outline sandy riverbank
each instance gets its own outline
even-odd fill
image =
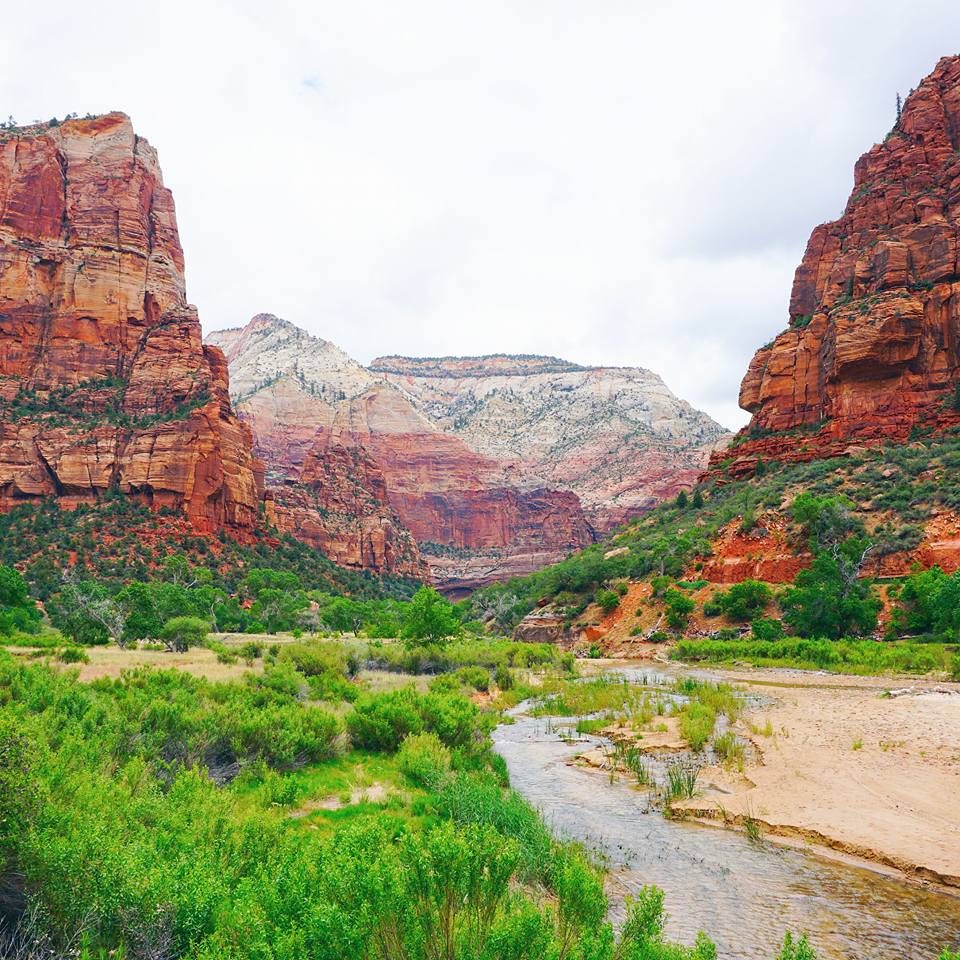
[[[829,675],[785,670],[726,670],[723,677],[772,702],[746,712],[736,725],[736,732],[756,745],[760,758],[747,764],[742,774],[719,767],[705,768],[700,777],[702,793],[680,805],[701,817],[738,824],[753,818],[764,832],[813,843],[891,867],[916,878],[931,880],[960,888],[960,684]]]

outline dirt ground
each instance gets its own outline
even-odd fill
[[[765,699],[765,704],[746,712],[734,729],[757,747],[760,760],[749,762],[742,773],[717,766],[701,772],[702,794],[679,805],[698,816],[741,824],[751,818],[767,833],[823,845],[900,870],[915,877],[960,887],[960,683],[839,676],[788,670],[729,670],[716,673]]]

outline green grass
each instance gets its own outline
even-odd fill
[[[918,675],[941,672],[949,672],[952,668],[955,645],[938,643],[914,643],[907,641],[842,640],[837,641],[789,638],[777,641],[737,640],[681,640],[670,650],[670,658],[681,661],[729,664],[736,662],[765,667],[784,667],[866,675],[903,674]]]

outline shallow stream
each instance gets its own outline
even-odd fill
[[[497,750],[507,762],[512,785],[542,812],[558,836],[580,840],[604,856],[611,870],[608,885],[614,918],[622,914],[623,898],[649,883],[664,888],[669,919],[666,932],[673,939],[690,944],[701,928],[718,944],[720,958],[731,960],[774,960],[785,930],[807,932],[820,960],[936,960],[944,946],[955,946],[960,939],[960,898],[804,851],[751,842],[741,833],[668,819],[652,808],[646,791],[632,787],[622,775],[614,782],[598,770],[568,765],[567,760],[604,740],[588,736],[569,744],[569,718],[529,717],[520,706],[514,713],[514,723],[501,725],[493,735]]]

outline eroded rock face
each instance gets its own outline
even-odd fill
[[[252,530],[257,518],[259,495],[250,431],[231,411],[226,360],[217,348],[203,346],[196,310],[186,302],[183,265],[172,196],[163,184],[155,150],[135,134],[128,117],[117,114],[0,134],[0,510],[35,497],[58,496],[68,503],[91,500],[114,488],[155,505],[183,509],[198,529]]]
[[[350,568],[389,572],[415,579],[424,579],[428,572],[414,539],[387,505],[386,486],[382,472],[363,449],[327,433],[313,448],[303,463],[299,480],[284,479],[269,488],[268,512],[277,528],[310,544],[340,565]]]
[[[730,436],[718,423],[675,396],[655,373],[639,368],[585,367],[552,357],[499,356],[423,359],[385,357],[374,360],[369,369],[414,398],[419,408],[446,433],[459,437],[471,448],[522,475],[536,476],[546,485],[576,493],[593,528],[602,533],[693,484],[715,446]]]
[[[841,219],[815,228],[795,277],[790,304],[790,327],[755,355],[741,386],[740,405],[754,415],[739,448],[713,456],[714,464],[734,456],[733,475],[749,473],[756,456],[795,459],[841,453],[850,441],[904,440],[916,424],[935,426],[960,422],[951,400],[960,365],[960,269],[957,264],[960,229],[960,57],[944,58],[908,99],[894,131],[857,161],[854,188]]]
[[[501,462],[470,448],[464,440],[440,428],[420,407],[412,395],[358,364],[336,347],[270,315],[258,315],[244,328],[210,334],[207,342],[223,348],[231,367],[232,391],[239,414],[252,426],[258,454],[267,462],[267,483],[289,492],[291,480],[309,480],[309,466],[320,450],[356,450],[359,462],[372,464],[382,480],[372,480],[367,492],[381,507],[381,516],[406,529],[420,545],[435,582],[452,592],[488,582],[506,572],[527,573],[594,541],[594,533],[575,494],[551,488],[539,478],[527,476],[518,464]],[[335,482],[314,484],[318,496],[340,500]]]

